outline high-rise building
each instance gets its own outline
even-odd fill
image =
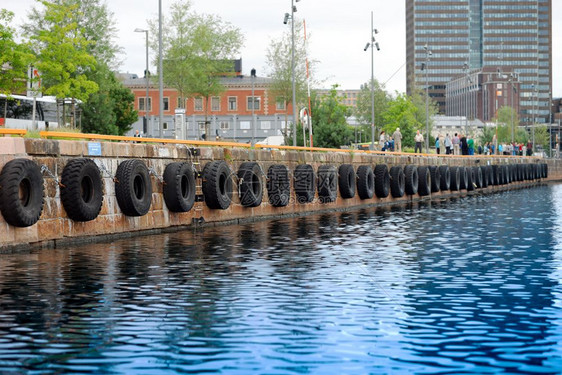
[[[451,80],[465,75],[469,72],[488,70],[496,70],[500,75],[504,72],[513,72],[518,76],[520,84],[520,102],[518,106],[520,119],[523,124],[549,122],[552,84],[552,0],[457,0],[453,1],[437,0],[406,0],[407,64],[407,90],[410,94],[415,88],[429,91],[429,95],[437,102],[441,113],[445,113],[446,101],[446,86]]]

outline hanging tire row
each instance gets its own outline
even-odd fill
[[[291,198],[291,181],[297,204],[313,203],[317,192],[320,203],[336,202],[339,190],[342,199],[351,199],[357,195],[362,200],[410,195],[426,196],[441,191],[472,190],[519,181],[530,181],[548,177],[548,164],[523,164],[464,167],[452,166],[394,166],[389,169],[385,164],[359,166],[356,171],[352,164],[343,164],[337,168],[331,165],[321,165],[316,172],[310,164],[299,164],[293,172],[292,181],[287,166],[280,164],[271,165],[265,173],[258,162],[246,162],[241,164],[236,174],[225,161],[212,161],[207,163],[200,175],[189,162],[174,162],[167,165],[163,175],[163,195],[166,206],[171,212],[189,212],[196,202],[196,179],[201,178],[202,199],[210,209],[227,209],[232,201],[234,183],[233,178],[237,180],[238,194],[241,206],[256,207],[262,204],[266,189],[269,204],[275,207],[283,207],[289,205]],[[42,170],[34,161],[27,159],[14,159],[5,164],[0,174],[0,212],[8,224],[18,227],[27,227],[37,223],[43,210],[44,194]],[[69,161],[64,167],[59,185],[61,201],[68,217],[74,221],[83,222],[94,220],[101,211],[103,199],[103,182],[99,168],[92,159],[78,158]],[[124,160],[119,164],[114,178],[117,203],[125,216],[143,216],[149,212],[152,201],[152,185],[148,168],[142,160]]]

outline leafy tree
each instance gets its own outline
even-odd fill
[[[353,136],[352,129],[348,126],[346,118],[348,114],[348,109],[345,105],[341,103],[340,98],[337,96],[336,87],[333,87],[329,94],[325,96],[319,96],[313,93],[312,98],[312,114],[314,143],[314,147],[339,148],[343,145],[349,145]]]
[[[89,43],[84,37],[76,21],[79,16],[76,5],[67,6],[56,4],[43,0],[39,0],[46,8],[44,16],[47,25],[52,25],[49,29],[39,30],[37,34],[31,37],[37,49],[38,62],[35,64],[42,74],[43,84],[42,90],[45,94],[54,96],[58,99],[70,98],[77,99],[83,102],[87,101],[90,95],[98,90],[98,85],[87,78],[86,73],[95,68],[95,59],[86,50]]]
[[[278,101],[283,103],[285,108],[289,109],[289,103],[292,103],[292,39],[291,30],[287,29],[280,38],[271,40],[266,52],[266,65],[265,70],[272,81],[270,92],[276,102]],[[295,21],[295,78],[296,98],[297,106],[304,105],[307,101],[307,84],[306,67],[307,56],[305,39],[296,35],[303,35],[304,31],[303,23],[299,21]],[[314,68],[317,62],[314,60],[310,60],[308,65],[311,81],[314,82]],[[289,113],[285,111],[285,138],[289,134],[288,125],[288,117]],[[313,110],[311,115],[315,116]]]
[[[163,59],[166,63],[163,72],[164,85],[175,88],[179,93],[181,98],[189,96],[200,96],[205,98],[205,112],[206,134],[210,135],[210,125],[207,120],[210,98],[218,95],[226,90],[221,82],[221,77],[232,70],[232,59],[238,54],[243,42],[243,37],[239,29],[224,21],[220,17],[213,15],[197,14],[191,10],[191,3],[187,0],[179,0],[171,5],[171,16],[162,24],[166,25],[163,29]],[[150,21],[152,35],[157,35],[157,21]],[[157,43],[155,39],[152,43],[153,50],[157,51]]]
[[[429,135],[431,135],[431,131],[433,127],[433,117],[437,114],[439,109],[437,104],[430,96],[428,103],[427,110],[428,108],[428,118],[426,118],[426,93],[421,90],[415,90],[410,97],[409,96],[410,100],[417,109],[415,113],[416,118],[416,122],[422,126],[414,130],[419,130],[425,136],[426,132],[426,120],[429,119],[428,125]],[[434,140],[430,137],[430,145],[435,144]]]
[[[413,147],[415,143],[414,138],[416,130],[422,130],[425,126],[425,117],[423,124],[418,120],[419,116],[419,109],[406,94],[399,94],[396,98],[389,103],[387,110],[384,114],[383,117],[386,124],[384,128],[387,134],[392,135],[398,126],[402,135],[402,145],[405,147]]]
[[[106,3],[99,0],[49,0],[48,2],[52,4],[72,9],[72,20],[76,23],[81,35],[87,43],[86,47],[86,51],[96,59],[98,65],[106,65],[111,69],[116,69],[119,64],[118,56],[122,51],[122,47],[118,46],[115,41],[117,37],[117,29],[114,15],[108,8]],[[52,18],[45,17],[48,7],[33,7],[28,15],[28,22],[23,25],[24,32],[29,35],[39,35],[42,31],[51,29],[54,25]]]
[[[357,99],[357,106],[354,113],[360,123],[365,124],[371,124],[372,107],[371,90],[370,82],[362,84]],[[384,126],[384,113],[387,109],[389,103],[392,99],[388,93],[375,78],[374,85],[375,117],[375,126],[377,129],[377,134]],[[369,131],[369,138],[370,136],[370,129]]]
[[[34,60],[29,45],[25,44],[18,44],[15,40],[16,33],[14,29],[9,26],[13,19],[15,13],[0,8],[0,93],[4,94],[8,97],[15,92],[21,92],[25,90],[28,66]],[[8,100],[4,100],[3,118],[7,116]]]
[[[90,78],[99,84],[99,91],[93,94],[91,94],[87,102],[81,105],[83,113],[82,130],[88,133],[110,134],[115,135],[122,135],[131,129],[131,124],[138,120],[138,114],[134,107],[134,95],[130,90],[126,88],[116,79],[114,74],[106,66],[102,65],[89,74]]]

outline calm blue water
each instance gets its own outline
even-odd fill
[[[168,234],[19,255],[0,255],[0,373],[168,374],[209,373],[238,374],[360,374],[559,373],[562,369],[562,184],[482,197],[472,197],[409,208],[359,211]]]

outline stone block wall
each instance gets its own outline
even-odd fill
[[[265,190],[263,202],[259,207],[249,208],[240,205],[236,184],[234,184],[233,202],[227,210],[211,210],[203,202],[196,202],[192,210],[186,213],[174,213],[169,211],[164,202],[162,176],[167,165],[174,161],[192,161],[201,171],[206,163],[213,160],[226,160],[234,174],[242,162],[258,161],[265,174],[272,164],[285,164],[291,173],[301,163],[311,164],[315,171],[323,164],[338,166],[342,164],[354,164],[355,171],[359,165],[387,164],[389,168],[395,165],[458,165],[468,166],[489,164],[528,163],[545,162],[541,159],[486,157],[467,157],[399,155],[390,153],[385,155],[372,155],[364,153],[322,152],[308,152],[260,149],[239,149],[215,147],[197,148],[201,156],[193,157],[191,149],[183,145],[175,146],[168,145],[101,142],[101,156],[90,156],[89,141],[28,139],[7,137],[0,139],[0,169],[9,161],[15,158],[28,158],[47,168],[43,174],[45,195],[43,211],[39,223],[27,228],[18,228],[8,225],[0,214],[0,250],[38,246],[53,246],[58,242],[67,242],[71,240],[91,240],[101,236],[121,234],[132,235],[140,231],[162,230],[166,228],[191,225],[195,222],[235,222],[239,220],[253,220],[260,217],[275,217],[283,215],[296,215],[311,212],[348,209],[354,207],[392,204],[430,198],[432,197],[406,196],[398,199],[388,198],[363,201],[358,198],[342,199],[339,195],[334,203],[321,203],[317,200],[309,204],[297,204],[293,198],[287,207],[274,207],[269,204]],[[103,177],[104,198],[101,213],[95,220],[88,222],[76,222],[69,219],[60,200],[60,188],[58,183],[65,165],[72,158],[88,157],[94,160],[100,169]],[[122,214],[116,199],[114,178],[119,164],[128,159],[141,159],[153,173],[151,179],[153,192],[150,212],[142,217],[129,217]],[[562,180],[562,160],[548,160],[550,180]],[[460,192],[441,192],[433,195],[438,197],[467,194],[466,190]],[[294,198],[293,186],[290,190]],[[490,191],[502,187],[493,187]]]

